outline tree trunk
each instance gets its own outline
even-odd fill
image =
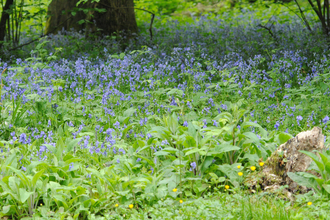
[[[77,7],[85,9],[90,8],[105,9],[107,12],[99,12],[95,10],[90,10],[87,14],[82,11],[78,11],[76,4],[79,0],[52,0],[48,8],[48,13],[50,17],[47,22],[46,27],[46,34],[51,33],[56,33],[62,29],[66,30],[75,29],[76,31],[85,30],[87,33],[91,31],[95,33],[96,32],[106,35],[110,35],[115,32],[118,33],[125,30],[128,33],[137,33],[137,26],[135,17],[133,0],[102,0],[99,2],[81,4]],[[86,21],[81,24],[77,23],[82,20]]]
[[[4,41],[6,33],[6,24],[8,21],[10,17],[10,15],[4,11],[11,9],[10,8],[13,4],[13,0],[7,0],[2,13],[0,23],[0,41],[1,41]],[[0,42],[0,48],[2,45],[2,43]]]

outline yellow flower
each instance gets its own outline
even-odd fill
[[[229,189],[231,187],[229,185],[225,185],[225,189]]]
[[[181,205],[183,202],[183,200],[180,200]]]
[[[238,173],[239,176],[243,176],[243,173],[241,172]]]
[[[262,167],[264,164],[264,162],[260,162],[259,165]]]
[[[312,205],[312,202],[308,202],[307,204],[308,206]]]
[[[250,168],[253,172],[254,170],[255,172],[256,168],[255,166],[251,166]]]
[[[115,207],[118,207],[120,205],[116,204],[115,203]]]
[[[174,187],[173,192],[176,192],[177,190],[177,188],[175,188]]]
[[[133,208],[133,204],[130,204],[129,207],[131,210]]]
[[[239,169],[242,167],[239,165],[236,167]]]

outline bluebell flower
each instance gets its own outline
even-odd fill
[[[274,127],[277,131],[278,129],[280,125],[281,124],[277,121],[274,126]]]
[[[192,169],[196,169],[196,162],[194,162],[190,163],[190,164],[192,168]]]
[[[322,120],[322,121],[325,125],[329,120],[329,116],[325,116]]]
[[[74,164],[72,162],[69,166],[69,171],[70,171],[74,168]]]

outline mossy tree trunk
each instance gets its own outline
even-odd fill
[[[46,25],[46,34],[51,33],[56,33],[62,29],[66,30],[75,29],[76,31],[85,30],[87,33],[94,32],[100,33],[105,35],[109,35],[123,31],[127,33],[137,33],[137,26],[135,17],[133,0],[102,0],[99,2],[89,2],[85,4],[81,4],[77,7],[76,5],[79,0],[52,0],[48,8],[48,13],[50,16]],[[81,9],[93,9],[85,12]],[[84,23],[79,24],[78,22],[84,20]],[[101,9],[106,12],[100,12]]]

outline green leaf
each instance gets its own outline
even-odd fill
[[[185,148],[196,147],[197,147],[196,144],[196,143],[195,139],[191,136],[187,136],[186,135],[185,140],[183,144]]]
[[[16,169],[10,166],[6,167],[10,169],[15,173],[16,173],[16,174],[21,180],[23,184],[27,187],[31,186],[30,185],[30,181],[29,180],[22,171]]]
[[[289,140],[293,138],[293,136],[287,133],[282,132],[278,135],[279,143],[280,145],[285,143]]]
[[[302,153],[308,156],[315,162],[318,167],[321,173],[322,172],[326,169],[325,168],[324,166],[319,160],[319,159],[314,153],[306,151],[299,151]]]
[[[257,137],[255,133],[251,132],[245,132],[241,134],[248,138],[254,143],[256,144],[260,143],[260,141],[258,137]]]
[[[197,139],[196,134],[196,129],[192,123],[190,121],[188,124],[188,134],[195,139]]]
[[[66,148],[66,152],[69,152],[73,150],[76,145],[77,147],[78,142],[82,140],[84,138],[81,137],[79,138],[78,138],[71,140],[68,144]]]
[[[324,154],[320,153],[319,154],[320,156],[324,165],[326,165],[328,161],[328,159]]]
[[[212,164],[214,157],[210,156],[207,156],[203,164],[202,163],[201,172],[204,173],[204,171],[208,169],[211,164]]]
[[[236,146],[234,146],[228,143],[224,143],[224,144],[217,145],[212,151],[213,152],[209,152],[208,155],[216,155],[227,152],[233,151],[240,150],[240,148]]]
[[[298,173],[288,172],[287,174],[291,180],[292,180],[298,184],[302,186],[304,186],[315,189],[315,190],[319,191],[318,188],[318,186],[316,182],[313,178],[309,178],[296,174]]]
[[[19,193],[20,201],[21,203],[25,203],[28,198],[34,193],[32,192],[28,192],[23,188],[19,188]]]
[[[202,155],[205,155],[205,151],[209,148],[205,146],[203,147],[199,149],[200,148],[195,148],[186,152],[185,155],[186,156],[187,156],[194,153],[198,153]]]
[[[38,180],[43,174],[45,171],[45,169],[44,169],[40,171],[33,176],[32,182],[32,186],[30,187],[36,187],[36,184]]]
[[[330,194],[330,185],[328,184],[323,184],[322,187],[324,188],[326,192]]]
[[[124,110],[123,116],[126,117],[130,117],[136,112],[136,108],[131,108],[127,109],[125,112]]]
[[[325,165],[325,169],[327,172],[329,176],[330,174],[330,162],[327,162]]]
[[[8,206],[3,206],[2,211],[3,214],[7,216],[12,215],[16,213],[16,206],[12,205],[6,205]]]

